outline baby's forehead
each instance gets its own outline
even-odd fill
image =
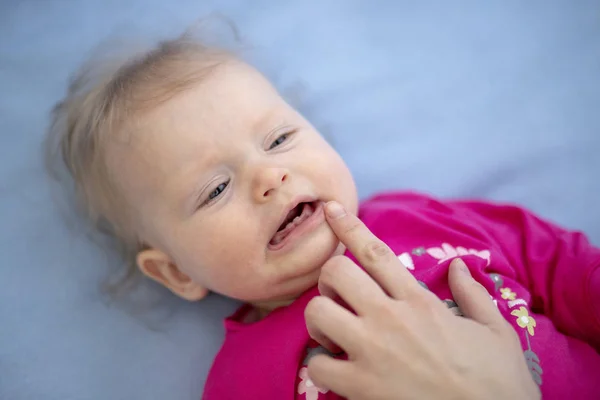
[[[155,107],[140,113],[132,119],[128,129],[130,138],[127,142],[134,142],[136,148],[145,150],[164,151],[182,141],[192,144],[201,142],[208,147],[211,140],[221,142],[223,138],[238,139],[240,135],[263,134],[282,124],[291,117],[291,109],[267,79],[255,69],[249,65],[237,60],[231,60],[214,69],[211,73]]]
[[[216,132],[226,129],[246,129],[252,131],[263,128],[263,125],[282,119],[282,111],[286,108],[286,104],[277,91],[263,75],[255,69],[247,64],[237,61],[232,61],[218,67],[203,79],[185,89],[137,120],[137,127],[166,129],[172,131],[192,125],[202,131]]]

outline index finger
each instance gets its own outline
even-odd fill
[[[406,292],[416,288],[420,288],[416,280],[387,245],[372,233],[359,218],[347,212],[339,203],[331,201],[325,205],[326,218],[332,230],[338,238],[356,258],[371,277],[388,293],[395,298],[402,298]]]

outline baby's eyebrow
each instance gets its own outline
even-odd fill
[[[264,113],[256,120],[252,126],[252,132],[258,133],[262,133],[266,130],[271,131],[274,120],[279,120],[277,124],[278,125],[282,124],[284,119],[281,115],[280,108],[279,106],[274,106]]]
[[[186,168],[186,171],[181,171],[178,173],[177,186],[177,192],[181,194],[181,199],[178,201],[185,210],[194,210],[198,205],[202,191],[207,182],[203,172],[207,170],[210,166],[219,161],[215,159],[211,160],[199,160],[194,161],[195,165],[191,168]]]
[[[202,196],[203,190],[208,182],[203,180],[197,180],[193,186],[187,186],[187,190],[184,190],[184,194],[181,202],[183,209],[186,213],[192,213],[201,205],[202,201]]]
[[[188,203],[189,209],[193,210],[197,209],[200,205],[202,201],[201,197],[202,189],[202,185],[199,185],[191,191],[188,197],[189,198]]]

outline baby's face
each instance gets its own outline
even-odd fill
[[[285,102],[265,78],[250,66],[237,62],[229,62],[193,88],[181,93],[139,119],[130,143],[114,147],[111,158],[120,172],[118,178],[130,203],[136,208],[142,239],[147,245],[167,256],[176,274],[202,287],[234,298],[259,304],[291,300],[316,283],[321,267],[326,260],[344,250],[324,220],[323,203],[335,199],[355,213],[357,208],[357,193],[350,172],[340,157],[308,122]]]

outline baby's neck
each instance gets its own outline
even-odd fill
[[[253,308],[248,313],[244,318],[244,323],[250,323],[259,321],[263,319],[273,311],[278,308],[286,306],[292,303],[294,300],[277,301],[264,303],[252,303]]]
[[[287,306],[291,304],[295,301],[295,298],[282,300],[276,300],[261,302],[255,302],[251,303],[253,309],[244,316],[244,322],[249,323],[258,321],[263,319],[273,311],[278,308]],[[329,256],[331,257],[344,254],[346,249],[343,244],[339,243],[334,252]],[[313,285],[317,285],[318,280],[320,273],[320,268],[314,274],[309,276]],[[298,296],[302,295],[298,292]]]

